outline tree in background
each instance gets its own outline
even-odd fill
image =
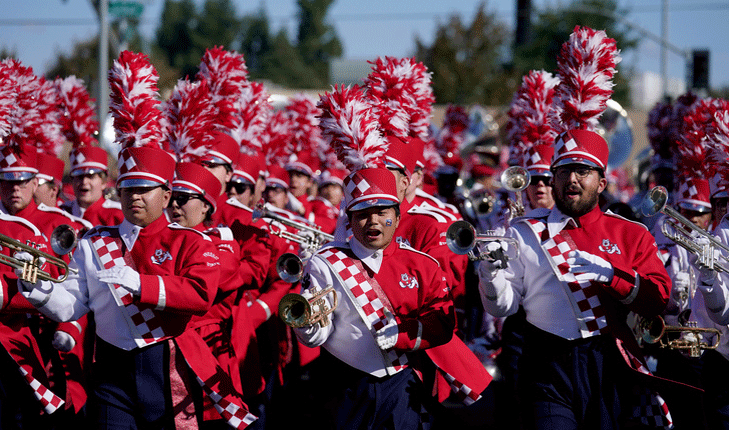
[[[531,70],[540,69],[552,72],[556,72],[556,61],[563,43],[568,40],[569,36],[577,25],[605,31],[609,37],[615,39],[618,47],[623,54],[628,51],[637,47],[639,39],[631,37],[631,31],[613,17],[618,16],[626,16],[629,11],[618,7],[618,0],[572,0],[569,4],[540,11],[536,15],[531,24],[531,41],[522,46],[515,47],[513,60],[514,70],[519,76],[525,75]],[[629,91],[628,82],[632,71],[621,68],[622,64],[618,64],[619,73],[614,78],[615,85],[613,98],[624,106],[629,105]]]
[[[264,56],[271,52],[273,43],[269,28],[269,21],[265,10],[262,6],[256,14],[244,16],[241,23],[241,47],[240,51],[243,55],[246,61],[250,76],[254,79],[258,79],[265,77],[264,62]]]
[[[332,58],[342,57],[342,46],[336,34],[334,27],[326,22],[327,11],[335,0],[296,0],[299,8],[299,20],[297,42],[297,47],[304,63],[313,69],[313,74],[308,77],[309,81],[305,86],[323,88],[329,83],[329,65]]]
[[[509,73],[504,70],[504,55],[508,47],[509,31],[505,24],[498,19],[494,13],[487,13],[485,3],[481,3],[470,25],[466,26],[457,15],[452,16],[446,25],[439,25],[433,44],[429,46],[416,38],[416,58],[424,63],[433,74],[432,83],[437,103],[445,103],[495,105],[508,103],[516,87],[516,81],[510,78]]]

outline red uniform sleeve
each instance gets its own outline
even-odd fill
[[[240,273],[241,285],[248,289],[258,289],[263,285],[267,272],[272,253],[268,233],[261,229],[254,226],[244,224],[237,220],[232,223],[230,228],[239,247],[240,251],[240,258],[238,266]]]
[[[630,310],[644,316],[653,316],[661,313],[667,304],[671,288],[671,281],[659,256],[657,247],[653,238],[646,230],[638,237],[633,236],[629,242],[624,242],[634,244],[635,254],[631,260],[633,265],[613,263],[614,275],[608,291],[614,296],[625,303]],[[636,294],[634,290],[635,285],[638,289]]]
[[[153,269],[146,271],[140,268],[141,288],[141,302],[158,307],[162,306],[167,311],[186,314],[204,315],[210,307],[216,295],[220,279],[220,260],[213,242],[205,239],[196,233],[186,235],[185,239],[178,250],[175,260],[175,275],[153,275],[143,273],[154,273]],[[146,259],[135,258],[135,261],[146,261]],[[132,252],[145,252],[138,251],[136,246]]]

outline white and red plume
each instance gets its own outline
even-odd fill
[[[378,119],[375,115],[372,104],[368,100],[363,90],[359,87],[347,87],[343,85],[335,88],[320,97],[318,106],[321,110],[320,126],[322,130],[322,136],[333,148],[341,162],[352,172],[365,168],[384,167],[384,156],[389,145],[380,133]]]
[[[98,122],[95,118],[94,107],[94,101],[90,96],[85,86],[83,81],[75,76],[71,76],[64,78],[56,78],[55,84],[59,97],[62,115],[60,119],[62,131],[67,141],[69,141],[74,149],[86,146],[92,146],[98,134],[99,126]]]
[[[595,131],[598,124],[598,119],[607,107],[607,101],[613,93],[613,76],[617,73],[616,66],[621,59],[614,39],[608,38],[605,31],[576,26],[568,41],[563,44],[558,59],[558,68],[557,73],[561,83],[556,88],[555,104],[560,117],[560,124],[555,125],[557,132],[577,129]]]
[[[159,78],[155,69],[145,54],[123,51],[109,72],[109,80],[111,88],[110,99],[110,110],[114,119],[114,127],[116,131],[116,142],[121,146],[120,150],[132,147],[150,147],[163,148],[162,113],[159,108],[158,91],[157,83]]]

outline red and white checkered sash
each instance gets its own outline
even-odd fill
[[[570,272],[567,262],[567,256],[570,251],[577,249],[574,243],[566,237],[566,232],[563,230],[555,236],[551,237],[545,221],[541,219],[526,218],[527,224],[535,234],[538,240],[559,280],[563,282],[569,289],[569,294],[578,323],[582,338],[590,337],[601,333],[607,326],[605,310],[600,301],[598,295],[599,288],[590,281],[580,281]]]
[[[673,421],[667,405],[663,398],[657,393],[642,385],[636,384],[634,395],[636,395],[635,405],[633,409],[633,417],[639,419],[644,425],[656,428],[673,429]],[[621,354],[630,367],[643,374],[652,376],[651,372],[645,365],[642,360],[631,353],[628,349],[624,347],[620,339],[616,339],[616,344]]]
[[[137,346],[141,348],[172,337],[165,334],[162,325],[163,320],[153,306],[135,303],[133,296],[128,290],[118,284],[108,284],[117,304],[125,310],[124,314]],[[118,229],[99,229],[91,232],[90,239],[98,262],[105,270],[115,266],[133,265],[128,263],[122,252],[122,241],[118,234]],[[128,262],[132,263],[130,257]]]
[[[466,385],[459,381],[453,376],[449,374],[439,367],[437,367],[438,370],[449,384],[456,399],[460,401],[465,405],[470,405],[481,399],[481,395]]]
[[[381,298],[373,285],[374,280],[362,268],[357,266],[355,260],[346,255],[342,250],[335,248],[328,248],[318,254],[328,263],[333,273],[345,288],[344,289],[357,310],[365,325],[369,328],[372,335],[387,324],[388,316],[393,319],[392,312],[385,307],[386,297]],[[406,367],[408,362],[405,352],[401,354],[392,349],[382,352],[385,360],[388,375],[393,375]]]
[[[200,378],[196,375],[196,380],[205,393],[213,402],[215,408],[231,427],[237,429],[242,430],[252,423],[257,420],[256,416],[252,414],[245,408],[240,405],[231,395],[223,396],[211,388]]]
[[[33,376],[28,365],[19,364],[19,370],[32,389],[35,397],[38,399],[42,406],[46,414],[51,414],[64,405],[64,401],[34,377]]]

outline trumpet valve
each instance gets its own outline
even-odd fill
[[[20,278],[24,281],[31,284],[35,284],[37,281],[39,268],[31,262],[23,262],[22,272]]]

